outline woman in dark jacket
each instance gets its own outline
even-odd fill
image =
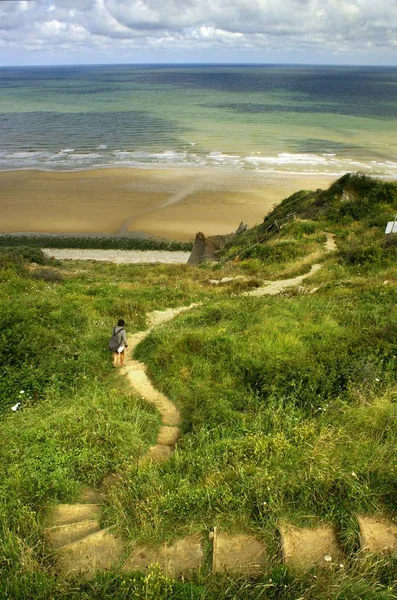
[[[120,366],[124,366],[125,350],[128,347],[125,329],[124,328],[125,322],[122,318],[117,322],[117,326],[113,328],[112,336],[111,340],[114,340],[115,342],[111,348],[113,356],[113,366],[116,367],[119,360]]]

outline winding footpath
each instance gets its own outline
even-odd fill
[[[109,528],[100,529],[101,504],[109,488],[122,478],[117,474],[110,474],[105,478],[99,491],[86,489],[79,503],[58,505],[47,510],[44,536],[48,552],[54,556],[59,573],[66,578],[78,575],[89,578],[99,571],[118,569],[125,571],[146,570],[157,563],[163,571],[174,577],[188,577],[203,567],[205,542],[209,537],[212,542],[212,561],[206,568],[214,573],[229,572],[258,575],[270,568],[270,559],[265,543],[254,535],[240,534],[225,534],[215,528],[210,532],[188,536],[172,543],[149,547],[134,545],[129,546]],[[193,309],[198,304],[148,313],[149,328],[134,334],[129,338],[130,354],[123,369],[132,389],[157,408],[161,416],[161,424],[155,445],[148,449],[141,462],[151,461],[159,463],[170,459],[180,434],[181,415],[176,406],[163,394],[154,388],[147,375],[145,365],[132,357],[136,347],[154,328],[162,325],[183,312]],[[326,525],[314,528],[297,528],[283,522],[278,528],[281,541],[281,559],[286,564],[309,570],[312,566],[343,568],[345,559],[338,537],[332,526]],[[363,516],[357,516],[360,545],[363,550],[375,553],[385,553],[397,551],[397,526],[382,518]],[[245,294],[252,296],[275,294],[301,282],[321,268],[321,264],[315,264],[307,274],[291,279],[274,282]],[[333,251],[336,247],[333,235],[327,234],[326,251]]]

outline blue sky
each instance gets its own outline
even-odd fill
[[[179,62],[352,64],[385,65],[397,65],[397,0],[20,0],[8,1],[0,0],[0,65],[45,65],[67,64]]]

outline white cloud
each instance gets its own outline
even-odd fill
[[[310,48],[312,53],[321,56],[328,52],[353,57],[380,48],[383,56],[389,56],[389,62],[394,62],[397,21],[397,0],[282,0],[175,0],[33,0],[29,2],[22,0],[17,2],[0,2],[0,45],[19,49],[19,54],[41,46],[44,41],[49,55],[55,59],[59,48],[63,55],[69,44],[71,56],[76,49],[76,43],[90,51],[94,49],[104,52],[102,58],[110,51],[116,54],[117,48],[134,47],[144,52],[147,47],[182,49],[190,49],[192,55],[203,47],[210,48],[219,53],[232,47],[250,50],[252,57],[257,52],[258,60],[266,60],[266,50],[300,52]]]

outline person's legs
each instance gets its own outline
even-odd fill
[[[117,366],[117,362],[118,356],[119,356],[117,352],[113,352],[113,366],[115,367]]]
[[[124,350],[119,354],[120,360],[120,365],[123,366],[124,366],[124,362],[125,354]]]

